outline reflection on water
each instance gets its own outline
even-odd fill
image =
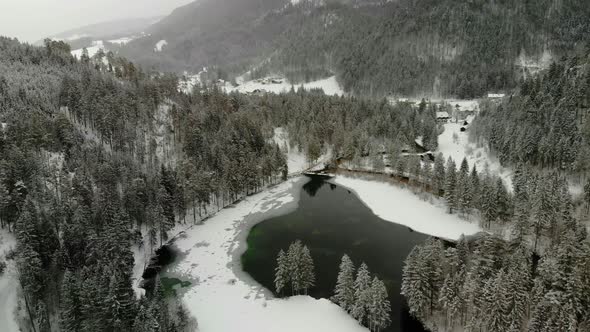
[[[391,325],[386,331],[420,332],[424,330],[420,324],[409,316],[403,298],[400,294],[403,261],[413,247],[426,239],[425,235],[411,231],[406,227],[383,220],[376,216],[349,190],[327,182],[318,177],[313,177],[303,186],[298,208],[293,212],[283,216],[268,219],[253,227],[248,237],[248,249],[242,257],[243,268],[255,279],[270,290],[274,291],[274,271],[276,256],[280,249],[286,249],[290,243],[298,239],[308,246],[314,259],[316,274],[316,285],[310,292],[310,296],[328,298],[333,294],[341,256],[345,253],[351,257],[357,267],[362,261],[366,262],[372,272],[386,283],[392,308]],[[395,200],[390,203],[395,206]]]

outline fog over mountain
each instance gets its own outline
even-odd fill
[[[124,1],[110,0],[86,0],[82,1],[62,0],[23,0],[19,1],[5,0],[0,2],[0,35],[19,38],[20,41],[34,42],[49,36],[58,34],[64,31],[100,22],[124,19],[136,17],[151,17],[169,14],[175,8],[192,1],[188,0],[128,0]]]

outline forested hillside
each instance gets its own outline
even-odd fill
[[[166,242],[174,225],[190,225],[243,198],[285,178],[288,172],[282,148],[271,142],[274,129],[281,126],[290,133],[292,147],[305,151],[311,163],[330,148],[336,157],[356,158],[383,153],[383,149],[399,152],[402,146],[411,145],[417,136],[433,137],[436,132],[435,107],[424,104],[414,112],[408,104],[392,106],[384,100],[372,101],[348,97],[329,97],[318,91],[294,91],[281,95],[248,96],[235,93],[228,95],[214,87],[198,86],[189,95],[178,91],[178,80],[175,76],[146,72],[125,59],[113,56],[76,59],[70,55],[70,47],[62,42],[46,41],[45,47],[35,47],[2,37],[0,41],[0,217],[2,228],[15,233],[18,245],[12,257],[16,262],[18,280],[23,290],[21,327],[45,332],[59,325],[63,331],[151,331],[157,325],[171,331],[185,331],[189,320],[179,304],[164,298],[163,286],[156,280],[156,288],[138,301],[132,285],[134,259],[131,247],[138,247],[150,253]]]
[[[585,185],[582,195],[573,195],[569,178],[577,185],[588,176],[588,124],[587,120],[590,85],[589,54],[587,50],[553,64],[543,74],[521,81],[517,93],[499,102],[494,101],[483,104],[481,112],[470,129],[471,136],[480,143],[489,145],[503,164],[514,169],[512,180],[512,192],[502,200],[493,202],[492,196],[485,196],[485,186],[479,199],[481,220],[488,225],[501,225],[498,232],[502,236],[486,234],[469,239],[463,239],[455,245],[446,245],[434,240],[415,248],[406,260],[402,292],[407,299],[411,313],[433,328],[454,329],[458,327],[483,331],[585,331],[589,329],[590,293],[589,265],[590,251],[587,224],[589,219],[590,185]],[[472,181],[471,189],[477,188]]]
[[[146,246],[153,250],[167,239],[168,231],[178,222],[182,222],[186,206],[194,206],[195,219],[211,212],[201,211],[201,204],[213,202],[222,207],[268,183],[278,180],[285,166],[284,157],[276,146],[268,144],[259,128],[233,106],[230,97],[218,94],[214,97],[191,98],[180,96],[176,90],[177,80],[172,77],[146,74],[121,58],[108,65],[88,58],[77,61],[70,55],[68,44],[47,41],[45,47],[33,47],[3,37],[0,41],[0,117],[2,132],[0,136],[0,216],[3,228],[15,232],[18,244],[13,256],[17,263],[17,276],[23,291],[21,326],[26,330],[45,331],[59,325],[62,331],[159,331],[185,331],[189,320],[180,305],[165,300],[161,284],[157,280],[155,290],[140,300],[136,300],[131,281],[134,261],[131,245]],[[158,120],[162,111],[169,108],[170,117],[178,117],[182,107],[182,121],[165,118],[164,130]],[[177,154],[177,158],[165,158],[160,151]],[[171,136],[172,147],[161,146]]]
[[[590,111],[590,49],[581,54],[552,64],[548,70],[542,74],[523,81],[520,87],[520,92],[500,104],[489,104],[485,106],[475,124],[473,132],[474,136],[489,144],[503,163],[515,165],[521,163],[542,168],[551,168],[586,177],[590,168],[590,123],[587,116]]]
[[[319,1],[303,0],[294,4],[281,0],[271,1],[246,0],[234,5],[234,0],[196,2],[180,9],[152,28],[152,36],[135,41],[121,49],[122,53],[148,66],[167,70],[199,72],[204,66],[217,68],[217,77],[227,79],[253,68],[258,69],[254,74],[280,73],[297,82],[335,74],[345,90],[360,95],[452,95],[464,98],[480,96],[490,91],[504,91],[515,87],[520,78],[538,70],[547,64],[548,57],[558,58],[584,45],[590,34],[590,7],[586,1],[578,0],[564,2],[551,0],[535,1],[463,1],[455,0],[433,1]],[[168,43],[162,52],[151,52],[158,40],[164,40]]]

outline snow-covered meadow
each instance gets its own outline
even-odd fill
[[[509,168],[503,167],[500,163],[498,159],[493,156],[487,148],[479,147],[473,142],[469,142],[469,131],[461,132],[461,127],[463,127],[463,120],[457,123],[451,122],[443,125],[444,131],[438,136],[438,152],[443,153],[444,158],[451,157],[459,168],[462,161],[466,157],[470,167],[476,166],[480,173],[487,169],[491,174],[499,176],[510,191],[512,188],[512,178],[513,171]],[[467,121],[471,124],[473,117],[469,117]]]
[[[88,57],[92,57],[98,53],[101,48],[104,52],[105,48],[104,44],[102,40],[92,41],[92,46],[86,48],[88,52]],[[80,59],[83,53],[83,48],[79,49],[78,49],[71,51],[71,54],[75,57],[79,59]]]
[[[293,84],[284,78],[277,78],[275,83],[272,82],[273,78],[267,78],[245,81],[239,78],[237,79],[238,85],[235,86],[228,82],[227,82],[221,87],[227,92],[253,93],[257,91],[277,94],[289,92],[292,88],[296,90],[301,87],[307,90],[316,89],[321,89],[327,95],[345,95],[345,93],[337,81],[335,75],[324,79],[298,84]]]
[[[332,76],[324,79],[300,84],[291,84],[287,79],[281,79],[279,83],[266,82],[271,80],[269,79],[259,79],[247,81],[237,86],[233,86],[228,84],[224,87],[227,92],[235,91],[243,93],[251,93],[257,90],[276,94],[290,91],[293,87],[296,91],[300,86],[307,90],[314,89],[322,89],[326,95],[344,95],[345,93],[338,83],[335,76]]]

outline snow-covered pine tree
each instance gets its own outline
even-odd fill
[[[491,223],[496,220],[497,216],[497,209],[496,202],[497,204],[495,189],[491,179],[489,176],[484,178],[483,183],[481,188],[479,201],[480,201],[481,222],[483,227],[488,229],[491,227]]]
[[[472,194],[469,175],[469,166],[466,158],[463,158],[459,171],[457,174],[457,186],[456,190],[457,198],[457,207],[459,211],[463,213],[467,213],[471,204]]]
[[[422,252],[423,248],[419,246],[413,248],[408,257],[406,258],[403,270],[401,293],[407,300],[410,312],[414,316],[420,318],[426,318],[430,304],[430,288],[428,278],[428,268],[426,259],[423,257]]]
[[[469,178],[469,182],[471,193],[471,197],[470,208],[474,208],[479,207],[479,202],[478,198],[480,195],[481,188],[479,175],[477,169],[478,168],[474,165],[471,171]]]
[[[366,320],[367,314],[367,309],[370,302],[370,287],[371,283],[370,274],[367,265],[363,262],[359,268],[357,272],[357,276],[354,284],[355,292],[355,300],[354,304],[352,308],[352,316],[363,325]]]
[[[276,292],[280,294],[285,286],[288,284],[290,275],[288,269],[289,267],[287,257],[284,251],[281,249],[277,257],[277,265],[275,269],[275,278],[274,280]]]
[[[331,299],[340,306],[346,311],[350,313],[352,309],[355,302],[354,274],[355,270],[354,264],[348,255],[344,254],[342,258],[340,265],[340,270],[337,279],[337,283],[335,289],[335,294]]]
[[[441,152],[435,157],[434,167],[432,175],[432,181],[431,186],[432,184],[433,193],[436,195],[442,196],[444,192],[445,177],[445,173],[444,158]]]
[[[66,270],[62,284],[62,296],[60,306],[61,306],[60,323],[61,330],[65,332],[75,332],[80,330],[80,322],[82,313],[81,308],[83,304],[80,301],[79,285],[75,274],[68,270]]]
[[[484,324],[487,328],[486,331],[507,331],[509,326],[508,319],[508,313],[510,304],[507,293],[507,280],[505,271],[502,269],[497,273],[495,277],[489,279],[486,283],[484,290],[484,299],[485,303],[484,308],[485,315],[482,317],[484,320]]]
[[[423,163],[422,172],[422,179],[423,179],[422,183],[422,187],[423,189],[426,188],[429,182],[432,178],[432,171],[433,173],[432,166],[433,166],[431,162],[428,161]]]
[[[449,157],[446,168],[446,173],[444,191],[444,196],[449,208],[449,213],[454,213],[457,208],[457,203],[458,199],[457,194],[457,176],[456,165],[453,159]]]
[[[303,246],[301,251],[300,264],[300,277],[301,279],[300,286],[302,290],[303,288],[304,294],[307,294],[308,289],[315,285],[315,279],[314,264],[309,250],[307,246]]]
[[[302,244],[300,240],[296,240],[295,242],[290,245],[287,252],[288,270],[291,282],[292,294],[297,294],[302,288],[302,279],[301,262]]]
[[[390,314],[391,308],[386,287],[382,281],[376,277],[374,277],[369,291],[370,295],[370,303],[368,307],[368,318],[370,330],[378,332],[387,327],[391,323]]]

